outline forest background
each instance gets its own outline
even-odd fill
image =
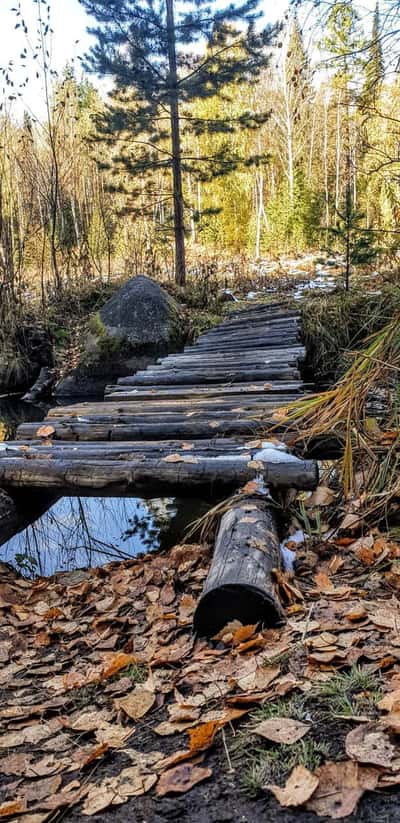
[[[323,249],[347,254],[350,263],[375,264],[380,256],[396,260],[399,246],[400,188],[400,93],[396,21],[397,5],[389,1],[368,9],[346,0],[327,4],[300,4],[289,9],[266,49],[270,59],[255,83],[234,83],[221,93],[190,102],[184,112],[186,118],[244,124],[243,128],[182,131],[182,163],[187,262],[189,287],[205,273],[230,273],[256,260]],[[21,328],[39,316],[61,342],[72,335],[60,322],[59,312],[77,305],[85,311],[92,306],[92,294],[102,295],[113,282],[143,272],[166,281],[174,276],[173,217],[170,171],[162,161],[171,144],[168,129],[134,136],[109,117],[122,98],[106,96],[83,70],[79,59],[71,60],[60,75],[52,66],[52,8],[45,0],[34,0],[36,22],[27,24],[20,4],[9,10],[21,35],[21,52],[1,71],[4,83],[0,117],[0,309],[2,358],[11,372],[21,370]],[[33,81],[43,87],[43,114],[39,117],[23,106]],[[202,170],[201,158],[219,158],[231,156],[225,173]],[[122,101],[134,120],[138,104],[132,96]],[[244,121],[250,108],[260,121],[247,128]],[[151,143],[151,169],[146,162],[147,152]],[[25,65],[27,77],[20,80]]]

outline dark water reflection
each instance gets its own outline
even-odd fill
[[[22,532],[14,536],[0,548],[0,560],[10,563],[28,577],[52,575],[57,571],[98,566],[114,560],[126,559],[144,552],[167,548],[182,540],[186,528],[201,513],[206,510],[209,504],[189,500],[179,501],[173,498],[164,498],[144,501],[138,498],[86,497],[62,497],[44,515]]]
[[[0,546],[0,561],[11,563],[27,576],[47,576],[59,571],[98,566],[113,560],[130,558],[147,551],[166,549],[183,540],[187,527],[210,507],[210,503],[194,499],[156,498],[152,500],[128,497],[64,497],[59,499],[31,525]],[[23,422],[34,422],[43,420],[49,407],[44,405],[40,407],[24,403],[17,398],[0,399],[0,441],[13,439],[18,425]],[[22,508],[30,501],[29,491],[22,493]]]
[[[1,441],[14,439],[17,427],[23,423],[42,421],[49,407],[48,405],[38,406],[22,402],[19,398],[8,397],[0,398],[0,443]]]

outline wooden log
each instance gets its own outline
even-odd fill
[[[129,402],[143,402],[186,401],[202,399],[242,399],[254,397],[263,392],[272,400],[276,399],[277,403],[284,398],[292,398],[296,396],[302,396],[310,387],[300,381],[268,381],[268,383],[231,383],[211,384],[207,386],[197,386],[193,385],[166,387],[160,386],[138,387],[127,384],[116,384],[108,387],[108,392],[104,397],[104,403]]]
[[[114,425],[118,424],[131,425],[151,424],[160,419],[167,423],[177,424],[191,420],[197,420],[210,422],[217,421],[222,417],[226,420],[234,420],[238,419],[259,421],[270,418],[275,406],[257,406],[247,409],[237,403],[237,407],[232,410],[225,410],[202,409],[182,410],[178,412],[168,412],[159,407],[158,412],[144,413],[136,413],[134,406],[129,413],[99,414],[90,414],[83,417],[68,416],[64,418],[52,418],[48,422],[52,425],[56,423],[62,425],[76,422],[89,425],[106,424]]]
[[[281,319],[268,319],[261,316],[257,316],[252,319],[243,319],[235,321],[227,321],[206,331],[201,337],[210,336],[218,336],[227,333],[239,331],[244,331],[261,327],[268,331],[274,332],[279,330],[283,331],[300,325],[300,319],[298,316],[294,317],[284,317]]]
[[[148,399],[145,398],[138,400],[135,394],[130,391],[129,387],[121,387],[118,386],[110,388],[110,393],[105,396],[105,404],[126,403],[139,404],[142,408],[147,403],[151,404],[151,396],[153,398],[157,395],[152,394]],[[285,405],[305,395],[301,388],[296,388],[292,391],[288,391],[285,393],[270,392],[266,389],[265,403],[275,408]],[[254,403],[262,402],[261,397],[258,402],[258,396],[243,392],[238,395],[220,395],[215,398],[217,401],[219,396],[222,405],[224,405],[224,398],[228,404],[230,397],[232,403],[236,406],[245,402],[250,405],[252,397],[255,397]],[[173,401],[173,397],[164,400],[160,397],[160,404]],[[182,397],[182,403],[186,404],[188,398]],[[197,402],[194,398],[193,408],[197,408]],[[179,395],[178,394],[177,403],[181,403]],[[211,398],[210,402],[215,399]],[[51,416],[57,416],[56,414]]]
[[[237,358],[237,352],[227,353],[221,353],[217,350],[207,352],[195,351],[185,351],[180,354],[174,354],[162,359],[158,360],[157,363],[162,364],[189,361],[194,363],[207,358],[207,362],[214,360],[219,361],[229,361]],[[293,357],[304,357],[305,353],[305,347],[300,345],[289,348],[279,348],[266,351],[263,349],[255,349],[245,350],[241,355],[242,359],[246,360],[255,359],[287,359]]]
[[[161,400],[156,403],[149,401],[139,401],[134,398],[130,401],[113,402],[62,407],[57,407],[49,411],[46,420],[82,417],[86,418],[95,415],[101,415],[114,416],[130,414],[151,415],[158,415],[166,413],[184,414],[188,412],[195,412],[204,411],[217,412],[232,411],[236,409],[251,410],[260,410],[273,409],[292,398],[292,395],[279,395],[264,393],[264,395],[245,395],[241,398],[213,398],[201,400],[195,398],[191,400]]]
[[[217,536],[211,567],[194,615],[194,631],[201,637],[212,637],[232,620],[238,620],[244,625],[258,624],[265,627],[274,626],[282,620],[282,610],[276,594],[271,575],[273,570],[280,567],[280,544],[275,513],[271,505],[266,501],[255,497],[245,499],[227,511],[222,518]]]
[[[146,386],[155,384],[160,386],[187,385],[196,385],[200,382],[204,384],[209,384],[227,382],[242,382],[260,380],[267,382],[274,380],[299,380],[300,376],[296,369],[266,367],[258,369],[239,370],[231,371],[227,367],[226,371],[189,371],[179,370],[167,372],[154,372],[150,371],[142,372],[138,372],[132,379],[132,385],[138,385]]]
[[[259,337],[267,338],[271,341],[275,341],[275,346],[284,336],[288,335],[290,339],[299,337],[299,332],[297,328],[289,329],[279,329],[272,331],[266,329],[264,325],[260,324],[259,326],[248,329],[233,331],[226,331],[217,335],[211,335],[211,333],[204,335],[198,345],[206,343],[215,345],[216,349],[221,344],[236,342],[252,342],[255,349]]]
[[[190,493],[199,488],[234,488],[261,477],[264,483],[272,487],[290,487],[307,490],[316,488],[318,480],[318,467],[314,461],[304,461],[282,452],[274,453],[270,448],[263,459],[249,460],[247,455],[232,455],[194,459],[189,456],[185,460],[170,462],[164,459],[145,458],[129,461],[77,460],[58,460],[6,458],[0,458],[0,482],[5,489],[26,487],[56,489],[78,494],[88,490],[100,490],[115,494],[117,490],[123,493],[147,494],[154,497],[162,493]]]
[[[283,322],[286,320],[300,320],[301,317],[297,309],[277,309],[273,311],[266,311],[260,308],[254,308],[253,310],[240,312],[236,314],[230,313],[224,321],[214,328],[218,328],[222,326],[239,324],[245,322],[254,322],[255,319],[263,319],[267,322]]]
[[[152,372],[181,369],[190,369],[190,371],[207,368],[215,370],[219,369],[236,368],[258,368],[261,366],[270,366],[274,368],[283,367],[297,367],[301,359],[301,352],[290,354],[282,353],[271,356],[267,354],[259,355],[246,355],[236,353],[233,355],[226,355],[219,353],[194,356],[182,356],[181,358],[169,359],[164,360],[152,367]]]
[[[54,429],[53,439],[84,441],[113,441],[169,439],[176,439],[209,438],[213,435],[225,436],[247,435],[256,437],[258,432],[264,432],[273,425],[266,420],[244,419],[240,418],[228,420],[224,419],[212,420],[192,418],[166,422],[162,420],[151,423],[130,424],[108,423],[82,423],[71,420],[59,423],[56,419],[50,423]],[[37,436],[38,424],[20,424],[17,431],[17,440],[41,439]]]
[[[291,347],[301,344],[300,336],[297,334],[288,336],[283,340],[277,338],[272,339],[263,335],[258,336],[256,342],[249,338],[240,340],[239,343],[229,339],[226,343],[219,342],[217,347],[213,342],[207,341],[203,341],[195,345],[196,352],[211,351],[240,351],[251,350],[255,348],[276,348],[278,344],[282,348]]]
[[[259,311],[265,311],[266,313],[270,313],[282,311],[290,311],[287,307],[287,301],[281,301],[273,303],[269,303],[260,301],[257,301],[254,305],[229,310],[228,318],[232,318],[238,316],[244,316],[252,314]]]
[[[136,387],[131,383],[135,376],[124,377],[116,384],[107,388],[117,391],[127,392],[130,398],[145,400],[185,398],[189,399],[195,397],[221,397],[247,395],[267,392],[273,394],[300,392],[306,387],[301,381],[268,381],[269,388],[265,389],[265,383],[256,381],[252,383],[245,382],[232,384],[223,382],[219,384],[206,386],[199,384],[166,387],[160,386]],[[108,395],[103,399],[108,400]],[[131,382],[122,382],[127,380]]]
[[[255,445],[258,441],[228,438],[216,438],[211,440],[201,440],[193,439],[189,442],[177,440],[173,441],[137,441],[108,443],[87,442],[73,443],[66,441],[55,441],[48,445],[43,445],[39,442],[33,441],[9,441],[7,450],[3,452],[3,457],[18,458],[24,460],[34,457],[49,460],[60,459],[83,460],[87,459],[120,460],[137,460],[139,455],[153,458],[164,457],[168,455],[178,455],[183,458],[194,457],[214,457],[226,455],[237,456],[247,455],[249,460],[261,447]],[[276,445],[271,441],[265,441],[262,446],[266,448]],[[281,443],[279,447],[280,451],[287,451],[285,444]]]

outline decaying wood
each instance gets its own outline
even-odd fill
[[[69,490],[69,492],[78,494],[90,489],[113,493],[119,492],[145,495],[166,492],[192,493],[199,487],[211,489],[215,486],[222,488],[237,488],[260,476],[268,486],[314,489],[318,481],[318,470],[315,461],[301,460],[281,452],[273,454],[272,450],[261,459],[255,455],[253,460],[247,454],[197,458],[189,455],[179,460],[155,459],[145,456],[131,460],[80,460],[34,458],[22,460],[18,457],[5,457],[0,460],[0,483],[7,489],[26,487]]]
[[[300,380],[300,374],[296,369],[284,368],[275,368],[267,366],[265,368],[237,369],[228,367],[224,370],[206,370],[190,371],[178,370],[166,372],[156,372],[152,371],[144,372],[138,372],[132,379],[132,385],[151,385],[155,384],[162,385],[188,385],[201,383],[208,384],[226,382],[242,382],[246,380],[262,380],[266,381],[275,380]]]
[[[271,575],[272,571],[280,566],[280,544],[275,513],[268,501],[255,497],[244,500],[227,511],[222,518],[217,536],[210,570],[194,615],[194,629],[199,636],[213,636],[233,620],[239,620],[243,625],[256,624],[272,626],[279,622],[282,616],[281,608],[274,587]]]
[[[209,386],[199,385],[165,387],[152,385],[147,387],[141,387],[132,385],[133,376],[129,378],[121,378],[117,384],[106,387],[106,401],[115,399],[109,394],[118,394],[119,399],[121,393],[126,394],[128,400],[148,400],[152,401],[156,399],[188,399],[201,397],[205,398],[235,396],[240,397],[263,393],[270,395],[284,393],[299,394],[306,388],[301,381],[270,381],[266,384],[258,381],[250,383],[223,383]]]
[[[160,422],[120,423],[113,421],[105,423],[94,423],[76,422],[72,419],[61,422],[57,420],[50,421],[54,431],[52,435],[53,439],[84,441],[112,441],[170,439],[210,438],[213,434],[217,436],[259,436],[260,431],[265,432],[271,427],[275,428],[276,422],[272,423],[267,420],[260,421],[257,417],[246,417],[238,416],[229,420],[219,416],[217,419],[191,417],[179,418],[170,421],[159,417]],[[37,433],[39,429],[38,424],[21,424],[17,432],[17,439],[27,440],[41,439]]]

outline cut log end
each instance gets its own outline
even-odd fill
[[[194,631],[201,637],[212,637],[232,620],[239,620],[243,625],[256,624],[271,627],[282,621],[283,614],[272,579],[272,571],[280,566],[280,543],[275,512],[269,501],[255,496],[246,498],[226,511],[221,520],[216,540],[214,553],[208,576],[194,615]]]
[[[282,611],[280,605],[275,597],[247,584],[235,585],[223,585],[211,590],[204,594],[197,607],[194,618],[194,632],[201,637],[209,637],[223,629],[228,623],[234,620],[238,620],[244,625],[250,625],[259,624],[263,626],[273,627],[281,623],[283,619]]]

